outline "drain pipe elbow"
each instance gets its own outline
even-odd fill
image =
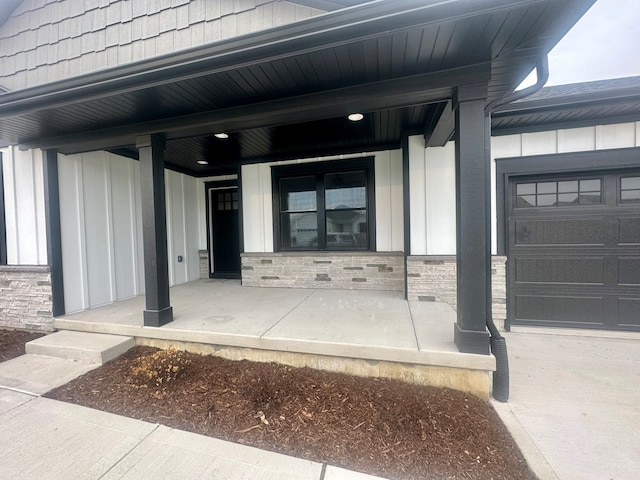
[[[521,90],[515,91],[508,95],[489,103],[486,107],[486,112],[490,113],[502,106],[516,101],[538,92],[547,83],[549,76],[548,56],[545,54],[539,57],[536,66],[537,79],[535,84]]]

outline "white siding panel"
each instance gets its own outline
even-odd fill
[[[582,128],[568,129],[558,131],[558,153],[567,153],[572,152],[593,150],[595,149],[596,131],[595,127],[586,127]]]
[[[409,158],[410,211],[411,233],[411,255],[427,255],[427,202],[426,198],[427,186],[426,152],[423,137],[419,136],[413,136],[408,138]]]
[[[93,152],[80,155],[83,159],[82,178],[84,189],[84,214],[87,260],[87,277],[89,296],[89,302],[91,307],[107,304],[115,300],[114,286],[115,282],[114,273],[112,268],[113,240],[110,222],[111,216],[111,194],[108,183],[108,166],[104,152]]]
[[[390,251],[404,251],[404,210],[403,187],[403,159],[402,150],[390,151],[390,190],[391,212],[391,242]]]
[[[392,206],[390,185],[391,171],[389,152],[384,152],[376,156],[375,161],[375,193],[376,215],[376,246],[379,251],[391,251],[393,241],[392,234],[393,230],[392,219]]]
[[[258,163],[250,165],[243,165],[241,177],[242,185],[244,248],[245,252],[264,252],[264,244],[262,240],[264,237],[264,220],[262,215],[263,209],[262,205],[264,201],[260,181],[260,171]]]
[[[522,134],[522,151],[524,156],[548,154],[557,153],[557,131],[552,131],[550,132],[539,132]]]
[[[451,255],[456,253],[456,191],[455,168],[455,142],[449,142],[445,147],[434,147],[426,149],[426,211],[427,255]]]
[[[44,212],[43,162],[41,150],[33,150],[21,151],[15,147],[3,148],[3,161],[5,197],[7,249],[7,260],[9,264],[22,265],[47,265],[46,240],[46,222]]]
[[[636,146],[636,127],[635,123],[625,123],[627,124],[601,125],[596,127],[596,149],[600,149],[623,148]]]
[[[86,273],[87,269],[84,230],[84,218],[82,168],[82,163],[80,155],[68,156],[58,155],[59,163],[59,174],[62,252],[64,281],[65,309],[66,313],[72,313],[83,310],[89,307]]]
[[[132,161],[115,155],[111,155],[109,159],[112,211],[115,282],[115,299],[120,300],[135,296],[139,293],[136,244],[137,226],[135,208],[135,189],[132,180]]]
[[[200,237],[199,233],[200,221],[200,200],[204,198],[204,192],[201,181],[193,177],[183,176],[185,201],[185,210],[184,214],[185,220],[185,266],[187,270],[186,281],[191,281],[199,279],[200,274],[199,269],[199,261]],[[204,213],[202,217],[204,220]]]

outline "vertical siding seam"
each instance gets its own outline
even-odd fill
[[[84,160],[83,154],[79,154],[74,159],[77,190],[76,199],[78,207],[78,241],[80,248],[80,276],[81,282],[80,286],[82,298],[82,309],[86,309],[90,307],[89,302],[89,283],[86,245],[87,241],[86,236],[86,218],[84,206],[85,202],[84,187],[83,159]]]
[[[135,178],[132,160],[127,162],[129,201],[129,222],[131,230],[130,244],[133,260],[133,295],[140,295],[139,274],[138,268],[139,262],[139,252],[137,246],[137,224],[138,226],[135,202]]]
[[[188,233],[188,223],[186,203],[187,203],[185,183],[186,176],[184,174],[180,174],[181,185],[182,205],[183,227],[183,242],[184,248],[183,257],[185,281],[186,282],[190,281],[189,268],[189,260],[191,252],[189,252]]]
[[[165,176],[164,180],[165,196],[165,219],[167,234],[167,246],[169,282],[170,286],[174,286],[176,284],[175,279],[175,274],[172,260],[174,252],[173,229],[173,218],[171,208],[173,194],[172,194],[170,180],[171,172],[164,169]]]
[[[13,229],[14,244],[13,246],[15,258],[15,263],[20,266],[20,257],[18,223],[18,214],[17,189],[16,179],[15,160],[15,146],[10,146],[11,158],[9,162],[11,165],[11,177],[12,193],[11,197],[13,202]],[[11,263],[10,257],[7,262]],[[9,254],[8,250],[7,254]]]
[[[107,197],[106,201],[107,215],[107,229],[108,251],[110,271],[109,273],[111,290],[110,297],[111,302],[118,300],[117,279],[118,273],[116,269],[114,227],[114,218],[113,214],[114,210],[113,202],[112,181],[112,159],[109,153],[102,151],[102,163],[104,167],[105,189]]]

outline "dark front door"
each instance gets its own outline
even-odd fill
[[[508,253],[509,297],[508,316],[511,324],[539,325],[627,330],[640,330],[640,172],[579,175],[562,175],[514,178],[510,184],[508,218],[509,240]]]
[[[210,215],[209,222],[209,242],[210,278],[240,278],[240,253],[239,230],[239,215],[238,188],[209,188],[208,193],[208,203]]]

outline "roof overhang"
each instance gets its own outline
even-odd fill
[[[457,86],[481,83],[488,84],[489,103],[512,91],[534,67],[539,56],[549,51],[595,0],[447,0],[380,0],[318,16],[312,19],[160,57],[44,85],[0,95],[0,141],[32,148],[56,149],[62,153],[112,149],[135,152],[135,136],[163,132],[167,139],[167,163],[192,174],[203,175],[233,171],[239,161],[303,156],[353,150],[368,151],[400,145],[400,137],[408,133],[434,134],[427,129],[437,127],[440,115],[452,111],[446,106]],[[369,115],[360,127],[334,126],[355,110]],[[221,130],[235,135],[227,144],[218,144],[211,136]],[[210,159],[210,166],[194,166],[198,158]],[[286,137],[294,133],[306,142]]]

